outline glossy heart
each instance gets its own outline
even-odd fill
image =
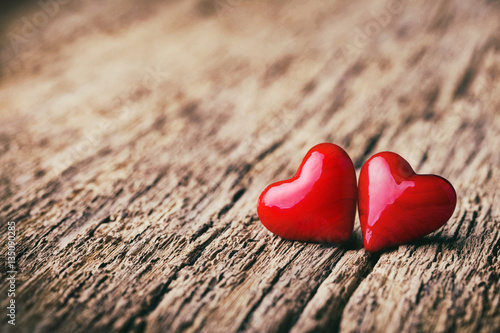
[[[288,180],[277,182],[267,187],[260,196],[257,209],[260,220],[266,228],[275,234],[288,239],[294,240],[338,243],[347,241],[351,236],[354,222],[357,194],[356,177],[352,161],[344,150],[336,145],[328,143],[322,143],[311,148],[304,158],[295,176]]]
[[[359,179],[358,199],[360,222],[363,235],[365,250],[375,252],[388,247],[399,245],[418,239],[440,228],[452,216],[456,203],[456,194],[452,185],[444,178],[434,175],[417,175],[406,160],[393,152],[382,152],[371,157],[362,167]]]

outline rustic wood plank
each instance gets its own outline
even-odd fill
[[[0,45],[0,220],[17,222],[17,331],[2,319],[1,332],[177,331],[204,332],[423,331],[494,332],[500,330],[500,234],[499,223],[500,111],[500,7],[498,2],[424,1],[353,1],[149,1],[135,2],[112,1],[59,4],[47,21],[28,37],[22,30],[44,10],[39,3],[29,1],[2,14]],[[348,151],[357,169],[376,151],[391,150],[405,156],[418,172],[442,174],[455,185],[458,195],[457,210],[444,228],[418,242],[372,255],[363,250],[359,226],[348,245],[311,244],[284,240],[270,234],[261,225],[255,212],[256,199],[267,183],[292,176],[308,148],[322,140],[337,143]],[[6,308],[7,283],[0,285],[1,307]],[[1,244],[6,244],[7,232],[0,235]]]

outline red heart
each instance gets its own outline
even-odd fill
[[[362,167],[359,179],[359,195],[358,199],[360,220],[365,249],[371,252],[375,252],[388,247],[399,245],[418,239],[436,230],[446,223],[453,213],[456,203],[456,194],[452,185],[444,178],[434,175],[417,175],[406,160],[393,152],[382,152],[371,157]]]
[[[277,235],[292,240],[324,242],[346,242],[351,236],[355,217],[357,189],[356,184],[356,177],[352,161],[344,150],[336,145],[328,143],[322,143],[311,148],[304,158],[295,176],[290,179],[272,184],[265,189],[260,196],[257,209],[260,220],[267,229]]]

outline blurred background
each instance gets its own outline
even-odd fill
[[[413,141],[408,158],[419,164],[429,145],[448,144],[460,127],[472,117],[485,120],[479,127],[486,125],[496,109],[498,37],[496,33],[498,2],[486,1],[480,5],[449,1],[410,4],[400,1],[353,2],[287,1],[242,0],[158,1],[114,1],[104,2],[50,1],[25,1],[3,5],[1,21],[1,110],[4,136],[17,131],[17,144],[28,150],[34,142],[50,142],[50,152],[37,149],[37,161],[44,171],[55,169],[54,175],[105,146],[107,140],[119,139],[113,133],[137,129],[142,120],[152,121],[158,116],[182,136],[181,117],[171,124],[167,119],[177,104],[186,105],[195,128],[210,127],[204,119],[225,118],[230,124],[224,132],[229,138],[236,133],[261,148],[286,132],[313,111],[329,134],[312,131],[314,141],[330,139],[346,144],[353,140],[366,141],[377,137],[382,127],[390,133],[384,137],[392,140],[397,130],[390,122],[407,123],[419,138]],[[21,134],[19,129],[25,126],[36,126],[36,135]],[[230,138],[219,143],[231,147],[241,143]],[[362,159],[363,153],[354,149],[355,158]],[[463,143],[472,144],[481,138],[474,138]],[[352,112],[362,117],[353,122]],[[291,123],[283,125],[283,116]],[[232,119],[241,119],[241,127]],[[204,108],[188,107],[203,104]],[[364,131],[357,130],[362,123]]]

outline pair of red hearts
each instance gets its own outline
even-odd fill
[[[358,189],[353,163],[345,151],[336,145],[328,143],[323,143],[311,148],[303,160],[295,176],[290,179],[272,184],[265,189],[260,196],[257,209],[260,220],[268,230],[279,236],[292,240],[342,243],[350,239],[353,229],[357,201],[365,249],[371,252],[375,252],[385,248],[403,244],[420,238],[440,228],[452,216],[456,203],[456,194],[452,185],[444,178],[434,175],[417,175],[406,160],[393,152],[382,152],[371,157],[361,169]]]

